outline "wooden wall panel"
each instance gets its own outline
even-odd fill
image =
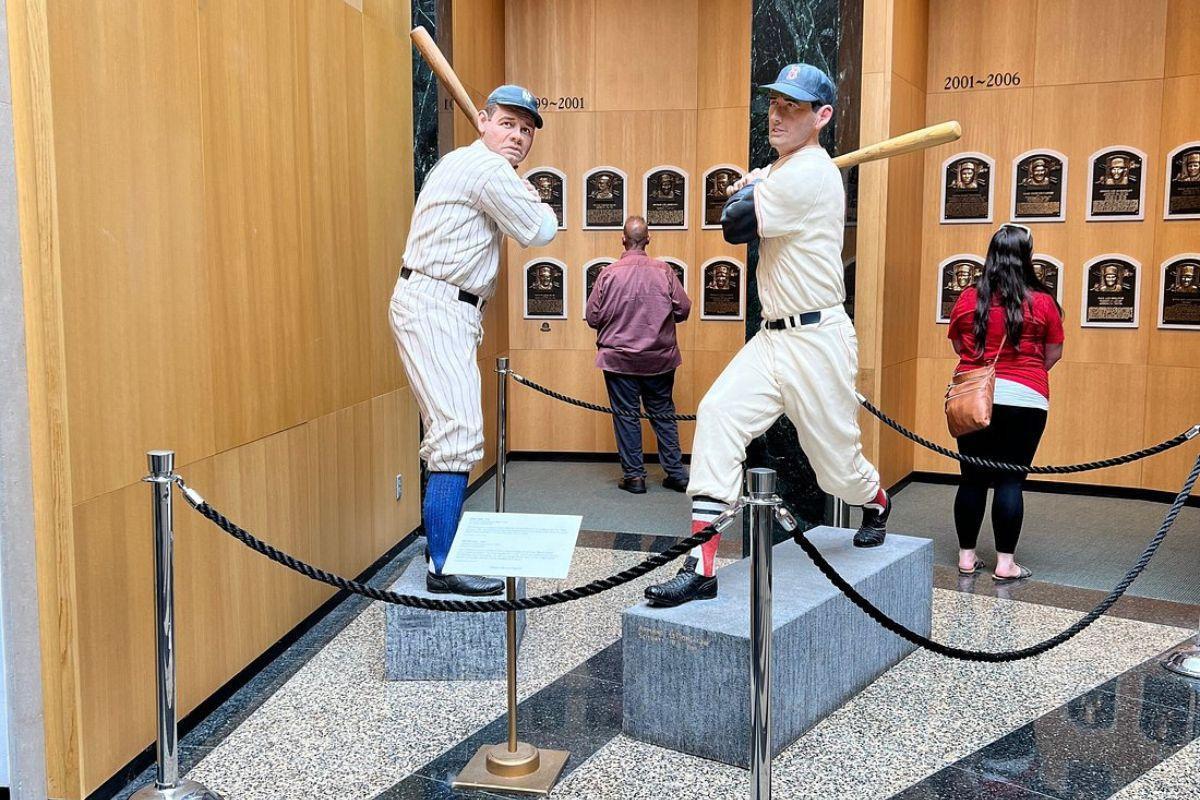
[[[885,366],[882,371],[881,380],[880,406],[887,409],[890,416],[910,428],[916,424],[916,387],[918,368],[917,359],[913,359]],[[913,471],[914,449],[909,441],[885,426],[880,432],[879,455],[876,463],[884,487],[892,486]],[[865,417],[870,421],[859,424],[872,425],[881,424],[873,417]]]
[[[930,94],[947,92],[946,79],[952,76],[973,76],[986,78],[986,73],[1019,73],[1023,86],[1031,86],[1034,80],[1035,50],[1039,37],[1033,34],[1040,0],[929,0],[929,15],[928,68],[925,87]],[[1097,41],[1090,35],[1088,41]]]
[[[1168,0],[1165,45],[1164,77],[1168,78],[1180,76],[1200,74],[1200,49],[1195,46],[1197,32],[1200,27],[1200,21],[1195,0]]]
[[[464,85],[485,96],[498,85],[497,76],[503,76],[505,71],[505,28],[506,0],[455,0],[452,17],[453,64],[456,73]]]
[[[1164,63],[1163,43],[1166,36],[1167,0],[1041,0],[1037,5],[1036,21],[1030,24],[1030,17],[1009,18],[1022,23],[1014,27],[1024,34],[1036,30],[1036,85],[1075,84],[1162,78]]]
[[[596,0],[508,0],[505,4],[504,24],[506,40],[504,73],[508,80],[527,87],[537,95],[556,100],[561,97],[582,97],[587,110],[593,110],[596,97],[596,63],[595,32]]]
[[[626,2],[605,4],[597,8],[594,40],[596,111],[696,109],[698,93],[697,82],[699,15],[698,0],[660,0],[654,3]]]
[[[1196,367],[1197,361],[1194,357],[1189,367],[1170,367],[1150,366],[1147,371],[1147,396],[1152,401],[1146,403],[1143,440],[1147,442],[1163,441],[1189,428],[1200,420],[1200,404],[1195,400],[1200,397],[1200,368]],[[1163,454],[1143,461],[1141,485],[1146,488],[1178,493],[1195,460],[1198,450],[1193,442],[1190,446],[1185,445]],[[1192,495],[1200,495],[1200,487],[1194,487]],[[1197,345],[1191,344],[1191,351],[1195,356]]]
[[[923,94],[927,90],[926,81],[928,64],[929,0],[895,0],[893,8],[893,34],[892,75],[906,81]]]
[[[143,451],[171,443],[187,461],[212,450],[214,432],[208,287],[203,280],[205,207],[202,174],[195,8],[125,0],[116,4],[94,2],[72,7],[52,6],[48,17],[53,95],[53,136],[57,162],[62,304],[68,403],[77,411],[70,417],[71,479],[77,502],[136,480],[144,473]]]
[[[702,0],[697,7],[699,20],[696,79],[698,109],[708,109],[732,107],[739,110],[748,108],[750,100],[750,51],[752,14],[749,4],[743,0]],[[740,141],[744,146],[749,139],[744,138]],[[748,122],[748,115],[742,115],[743,119]]]

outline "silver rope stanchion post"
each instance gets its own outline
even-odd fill
[[[1196,637],[1189,643],[1180,646],[1170,653],[1160,662],[1166,669],[1189,678],[1200,680],[1200,628]]]
[[[826,495],[825,504],[825,524],[830,526],[840,528],[850,528],[850,506],[840,498],[833,495]]]
[[[154,785],[143,787],[132,796],[133,800],[222,800],[219,796],[196,781],[179,781],[176,671],[175,652],[173,562],[173,516],[172,495],[174,452],[157,450],[147,452],[150,475],[142,480],[151,484],[154,535],[157,705],[156,779]]]
[[[751,693],[751,744],[750,765],[752,790],[751,795],[754,800],[769,800],[771,796],[772,746],[771,719],[772,568],[773,523],[781,502],[776,493],[776,471],[763,468],[754,468],[747,471],[747,505],[753,507],[749,522],[751,555],[750,615],[751,665],[750,681]]]
[[[493,789],[540,794],[549,794],[569,756],[567,751],[540,749],[531,744],[519,741],[517,731],[517,611],[506,612],[507,741],[501,744],[485,745],[478,750],[453,783],[454,788],[472,788]],[[498,375],[497,414],[497,450],[495,512],[505,512],[507,471],[507,407],[509,367],[509,357],[498,357],[496,369]],[[507,601],[517,600],[516,579],[508,576],[505,580]]]

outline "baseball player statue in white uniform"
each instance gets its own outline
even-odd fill
[[[401,271],[390,303],[390,324],[426,429],[419,454],[430,472],[421,513],[430,557],[426,586],[430,592],[475,595],[500,594],[504,584],[499,579],[441,574],[462,513],[469,472],[482,458],[484,437],[477,349],[482,337],[482,308],[495,291],[501,247],[505,234],[525,246],[541,246],[554,239],[558,223],[552,207],[542,203],[535,188],[514,171],[531,149],[536,130],[543,126],[536,99],[527,89],[506,84],[492,92],[478,118],[483,129],[480,140],[445,155],[429,173],[415,206]]]
[[[862,523],[853,540],[857,547],[882,545],[891,504],[881,486],[879,473],[862,453],[856,401],[857,345],[854,327],[842,307],[845,297],[842,260],[845,202],[841,174],[818,141],[820,131],[831,120],[836,91],[832,80],[821,69],[802,63],[783,68],[775,83],[759,88],[769,94],[769,141],[780,157],[770,166],[753,170],[733,186],[736,192],[725,205],[721,219],[726,240],[734,244],[760,240],[757,277],[764,324],[729,363],[699,404],[688,493],[693,499],[693,532],[699,532],[739,497],[747,445],[786,413],[823,491],[864,509]],[[718,593],[714,562],[720,536],[697,549],[674,578],[645,590],[650,605],[675,606],[696,599],[711,599]]]

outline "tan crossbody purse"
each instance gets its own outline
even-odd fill
[[[945,410],[949,432],[955,438],[987,428],[991,422],[994,398],[996,375],[996,365],[1007,340],[1006,332],[998,351],[992,362],[987,366],[955,374],[947,388],[945,399]]]

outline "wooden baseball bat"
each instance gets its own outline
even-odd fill
[[[867,162],[902,155],[958,140],[962,134],[961,125],[956,121],[948,121],[907,133],[873,144],[834,158],[833,162],[838,168],[843,169]],[[731,195],[733,191],[727,190],[727,195]]]
[[[456,104],[470,120],[477,132],[482,133],[482,129],[478,119],[478,112],[465,88],[451,66],[427,31],[423,26],[419,26],[410,31],[410,38],[435,75],[447,89]]]

